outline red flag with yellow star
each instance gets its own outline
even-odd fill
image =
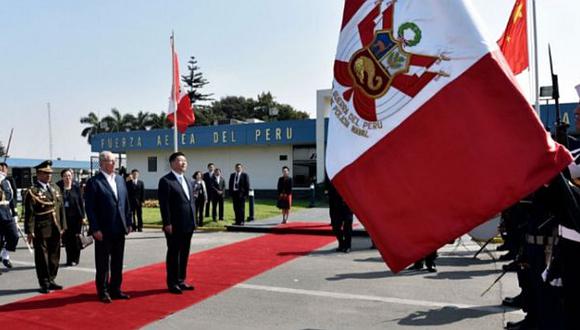
[[[527,11],[526,0],[517,0],[513,9],[505,31],[498,43],[510,67],[515,75],[519,74],[529,66],[528,53],[527,30]]]

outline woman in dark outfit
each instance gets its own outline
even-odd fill
[[[292,204],[292,190],[293,186],[292,179],[289,175],[289,168],[285,166],[281,169],[283,174],[279,179],[277,184],[278,198],[277,207],[282,210],[282,218],[283,216],[282,224],[287,223],[288,218],[290,209]]]
[[[193,192],[195,203],[195,214],[196,212],[195,218],[199,227],[203,226],[204,209],[208,200],[207,188],[203,179],[203,175],[201,171],[196,171],[193,175]]]
[[[63,235],[63,244],[64,242],[67,257],[66,266],[74,266],[79,263],[80,255],[80,246],[78,238],[81,232],[81,228],[85,217],[85,211],[80,186],[73,182],[73,175],[72,170],[66,169],[61,172],[61,178],[62,180],[57,183],[62,192],[67,224],[67,228]]]

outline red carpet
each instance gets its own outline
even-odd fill
[[[188,280],[195,284],[197,290],[179,295],[168,294],[165,285],[165,264],[160,263],[124,272],[123,289],[133,298],[126,301],[116,301],[107,305],[98,302],[93,281],[88,283],[5,305],[0,307],[0,315],[3,328],[12,330],[17,329],[61,329],[65,328],[94,329],[132,329],[141,327],[195,304],[275,267],[308,253],[332,242],[334,238],[328,236],[287,234],[283,235],[269,234],[197,253],[190,255]],[[308,223],[293,223],[284,226],[308,226]],[[131,249],[126,249],[126,258],[131,258]]]

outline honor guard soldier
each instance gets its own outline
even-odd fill
[[[60,252],[61,236],[66,227],[66,218],[64,212],[62,193],[58,187],[50,182],[53,171],[51,167],[52,161],[46,161],[35,167],[38,180],[29,188],[26,194],[24,202],[25,231],[28,236],[28,241],[33,243],[35,252],[35,266],[41,293],[47,293],[51,290],[59,290],[63,287],[55,283],[55,279],[57,274],[60,258]]]

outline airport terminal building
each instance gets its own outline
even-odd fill
[[[192,175],[197,170],[205,172],[208,163],[212,162],[220,169],[227,181],[236,163],[242,163],[250,177],[251,188],[255,190],[257,196],[265,194],[271,195],[274,191],[283,166],[289,166],[297,190],[307,189],[316,177],[317,162],[316,119],[309,120],[279,121],[264,123],[247,123],[241,124],[191,127],[185,132],[178,135],[179,150],[188,156],[188,175]],[[170,171],[168,159],[174,148],[173,140],[174,134],[172,129],[140,131],[98,134],[92,139],[92,152],[99,152],[107,149],[114,153],[125,154],[127,171],[137,168],[148,192],[156,190],[159,178]]]

